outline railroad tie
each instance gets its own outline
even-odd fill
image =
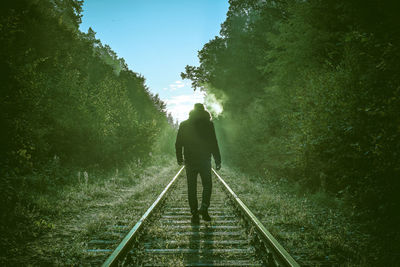
[[[213,190],[209,209],[209,213],[212,218],[212,222],[206,222],[200,219],[200,224],[192,224],[190,220],[191,216],[188,201],[186,179],[180,179],[177,183],[176,187],[164,205],[158,219],[147,229],[140,247],[132,250],[132,253],[140,254],[143,261],[140,263],[145,266],[262,266],[261,262],[257,257],[255,249],[251,244],[245,230],[228,200],[225,192],[214,182]],[[199,205],[201,202],[201,198],[202,186],[199,177],[197,186]]]

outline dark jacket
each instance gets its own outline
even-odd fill
[[[183,163],[182,148],[184,149],[184,154],[185,164],[195,165],[203,163],[211,160],[211,154],[212,154],[217,165],[221,163],[221,158],[214,127],[210,114],[204,110],[194,110],[190,112],[189,119],[180,124],[175,145],[176,151],[176,155],[178,163]]]

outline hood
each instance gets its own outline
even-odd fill
[[[195,109],[191,111],[190,110],[189,116],[189,120],[194,121],[201,120],[205,120],[209,121],[211,120],[211,116],[209,112],[205,110],[201,110]]]

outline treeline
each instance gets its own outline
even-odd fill
[[[386,253],[396,253],[390,241],[398,238],[397,226],[399,222],[400,157],[400,17],[397,13],[400,9],[400,2],[392,0],[379,1],[375,0],[305,0],[231,0],[226,21],[222,24],[221,35],[207,43],[199,53],[200,67],[187,66],[181,77],[191,79],[197,88],[201,88],[214,95],[223,103],[224,111],[216,126],[221,138],[223,156],[236,166],[252,171],[288,178],[292,182],[298,182],[313,190],[325,190],[338,197],[346,197],[357,213],[365,213],[368,220],[375,220],[380,236],[390,248]]]
[[[143,161],[155,147],[157,140],[171,130],[165,110],[165,105],[156,95],[152,95],[146,87],[144,78],[129,69],[123,59],[117,57],[110,47],[97,40],[93,29],[83,34],[78,28],[81,21],[82,1],[76,0],[7,0],[2,2],[0,26],[1,101],[0,110],[1,140],[0,165],[5,173],[26,173],[41,166],[53,158],[63,164],[79,167],[96,167],[106,168],[139,159]]]

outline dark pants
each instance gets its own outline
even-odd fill
[[[201,209],[205,209],[207,210],[210,204],[211,193],[212,189],[211,168],[211,162],[206,162],[199,164],[186,164],[186,169],[188,189],[188,197],[190,209],[192,214],[196,214],[198,209],[197,190],[197,175],[200,174],[201,179],[203,188]]]

